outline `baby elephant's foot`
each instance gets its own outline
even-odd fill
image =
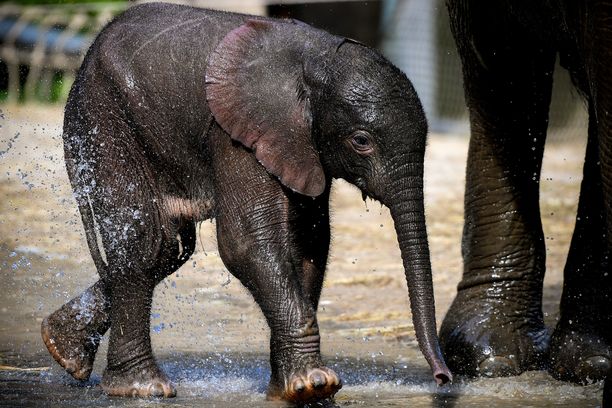
[[[176,390],[174,386],[162,371],[152,362],[150,367],[126,372],[121,372],[107,368],[104,373],[101,383],[102,390],[110,396],[152,398],[170,398],[176,396]]]
[[[571,330],[564,330],[559,324],[553,335],[551,343],[550,362],[549,372],[557,379],[575,382],[581,384],[587,384],[604,379],[612,368],[612,347],[601,337],[595,334]]]
[[[341,380],[333,370],[325,367],[318,367],[305,370],[291,375],[285,382],[284,386],[271,383],[268,390],[267,397],[270,400],[276,400],[281,399],[297,404],[313,402],[328,398],[333,397],[342,386]]]
[[[87,380],[91,373],[95,357],[102,335],[108,330],[109,324],[106,299],[99,289],[94,285],[78,297],[70,301],[48,317],[43,320],[41,327],[41,336],[50,354],[64,369],[76,379],[83,381]]]

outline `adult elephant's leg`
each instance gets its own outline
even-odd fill
[[[445,357],[452,371],[469,375],[500,376],[518,374],[522,371],[540,366],[547,351],[548,337],[541,308],[542,290],[545,265],[545,249],[539,209],[539,180],[548,116],[555,53],[520,28],[497,2],[481,3],[471,8],[468,2],[449,1],[452,28],[463,64],[466,99],[470,114],[471,130],[466,179],[465,206],[465,222],[462,247],[464,262],[464,273],[455,299],[442,324],[440,336]]]
[[[612,311],[612,276],[609,272],[609,250],[607,240],[605,205],[602,187],[601,163],[599,159],[597,120],[591,104],[589,126],[589,136],[576,224],[564,273],[564,286],[560,309],[560,317],[551,340],[550,360],[550,371],[556,377],[563,380],[570,380],[582,383],[599,380],[605,377],[610,367],[611,356],[610,337],[612,330],[610,309]]]
[[[303,254],[295,243],[299,238],[294,223],[295,217],[300,217],[301,206],[289,197],[295,195],[285,190],[276,179],[272,178],[256,160],[253,154],[240,147],[233,146],[229,137],[217,128],[211,138],[214,144],[215,189],[217,196],[217,234],[220,253],[226,266],[250,292],[260,307],[270,328],[270,362],[272,371],[268,394],[271,399],[283,399],[298,403],[313,401],[331,396],[340,388],[340,380],[334,372],[323,365],[320,354],[320,340],[315,308],[305,293],[301,280]]]
[[[609,407],[612,402],[612,370],[610,370],[604,384],[603,398],[601,407]]]
[[[612,6],[606,2],[589,2],[582,6],[585,20],[577,35],[582,48],[581,57],[578,67],[583,69],[584,79],[576,81],[590,98],[589,105],[589,138],[576,226],[565,270],[560,319],[554,332],[551,350],[551,373],[559,378],[584,383],[604,378],[612,363],[612,247],[612,117],[612,78],[609,73],[612,62],[612,40],[609,22],[612,17]]]

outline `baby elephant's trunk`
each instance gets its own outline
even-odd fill
[[[405,273],[408,285],[411,307],[416,335],[420,348],[431,368],[436,382],[440,385],[452,381],[452,376],[444,361],[437,336],[430,256],[424,214],[422,176],[418,176],[397,184],[399,188],[392,189],[388,193],[385,204],[389,207],[394,221],[402,256]]]

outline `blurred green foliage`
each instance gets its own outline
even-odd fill
[[[73,4],[96,3],[126,3],[126,0],[18,0],[16,1],[12,0],[6,1],[0,0],[0,4],[5,3],[9,3],[21,5],[46,5],[53,4],[51,5]]]
[[[86,17],[87,22],[77,27],[75,34],[93,38],[100,28],[98,17],[104,12],[105,20],[120,12],[129,6],[129,1],[121,0],[0,0],[0,6],[4,4],[14,4],[25,8],[32,6],[31,12],[36,6],[42,6],[38,13],[30,13],[27,23],[36,25],[45,20],[51,14],[57,17],[53,26],[44,26],[43,30],[52,29],[62,29],[67,26],[74,16]],[[61,103],[65,102],[73,82],[75,73],[73,69],[56,69],[52,66],[45,66],[44,76],[38,70],[33,79],[29,74],[30,68],[26,62],[19,62],[18,68],[19,72],[18,95],[9,95],[7,78],[0,78],[0,103],[13,102],[24,103],[32,101],[54,103]],[[0,76],[7,76],[6,62],[0,59]],[[25,85],[29,82],[35,82],[35,85]],[[105,14],[110,11],[110,15]]]

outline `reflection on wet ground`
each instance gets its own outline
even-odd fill
[[[214,223],[206,222],[200,226],[198,248],[192,259],[157,288],[152,315],[152,337],[155,350],[163,367],[178,386],[178,398],[166,401],[136,401],[105,397],[97,385],[104,367],[106,339],[101,347],[92,378],[87,384],[77,384],[47,355],[39,335],[41,319],[97,280],[63,165],[61,139],[61,111],[56,109],[0,106],[4,113],[0,126],[0,265],[3,292],[0,298],[0,406],[236,406],[271,407],[279,405],[263,400],[269,374],[267,326],[253,300],[221,264],[214,238]],[[428,407],[455,406],[543,407],[547,406],[596,407],[601,397],[601,384],[581,387],[555,381],[544,372],[529,372],[517,377],[469,381],[459,379],[450,387],[437,388],[416,345],[399,251],[388,211],[372,201],[363,202],[358,191],[339,181],[333,189],[333,240],[331,257],[319,312],[323,353],[329,365],[339,373],[346,384],[336,397],[336,406]],[[463,185],[467,140],[461,137],[432,135],[429,142],[426,169],[426,201],[437,307],[438,323],[451,303],[461,274],[460,238],[463,220]],[[573,227],[584,146],[578,143],[547,146],[542,180],[542,212],[547,248],[547,274],[545,282],[544,307],[548,326],[555,325],[565,259]]]
[[[98,373],[85,383],[76,382],[58,367],[53,366],[49,370],[34,372],[0,371],[0,405],[13,406],[136,406],[149,405],[160,406],[275,407],[280,403],[265,401],[265,391],[269,374],[267,355],[247,353],[185,353],[178,352],[160,357],[161,365],[178,386],[178,398],[170,400],[138,401],[106,397],[97,385],[101,377]],[[458,380],[451,386],[438,388],[430,379],[428,371],[425,367],[417,368],[395,361],[331,357],[326,359],[332,368],[343,374],[344,386],[333,403],[324,406],[438,407],[469,406],[538,407],[558,406],[573,407],[596,407],[600,391],[598,384],[582,387],[556,382],[543,372],[529,372],[517,377],[496,379]],[[31,364],[47,364],[47,355],[30,356]]]
[[[58,367],[39,372],[0,372],[0,406],[155,406],[266,407],[283,406],[278,403],[265,401],[265,391],[269,374],[267,355],[246,353],[222,353],[216,354],[178,353],[160,357],[162,367],[177,384],[178,395],[177,399],[148,401],[111,398],[104,395],[98,386],[100,375],[96,373],[87,383],[79,383],[73,380]],[[429,374],[425,368],[415,369],[394,361],[345,358],[327,358],[331,367],[343,374],[344,386],[333,403],[320,406],[441,407],[490,406],[495,405],[505,407],[590,407],[597,406],[600,390],[598,384],[582,387],[556,382],[543,372],[529,372],[518,377],[469,381],[459,380],[449,387],[438,388],[429,378]],[[32,364],[46,364],[47,355],[30,356]]]

